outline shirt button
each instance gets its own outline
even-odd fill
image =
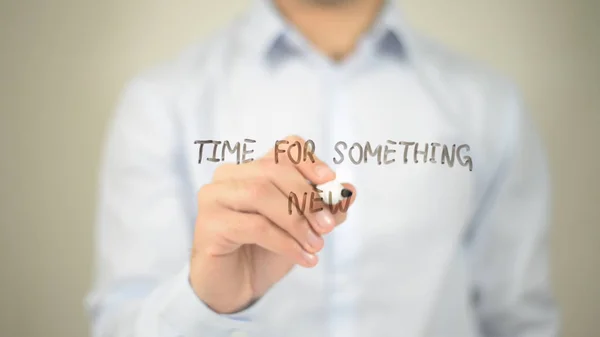
[[[481,299],[481,294],[479,290],[478,289],[474,289],[471,293],[471,302],[474,307],[478,307],[480,305]]]
[[[236,330],[231,333],[230,337],[247,337],[247,333],[243,331],[237,330]]]

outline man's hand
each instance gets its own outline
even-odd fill
[[[243,309],[266,293],[269,288],[289,272],[295,264],[310,268],[318,263],[317,253],[323,248],[324,242],[321,236],[331,231],[345,220],[347,214],[343,211],[333,215],[323,203],[317,203],[312,207],[324,210],[314,213],[309,210],[311,194],[314,190],[307,180],[315,184],[321,184],[335,179],[335,173],[324,163],[315,157],[315,163],[309,160],[294,164],[284,155],[276,165],[272,151],[263,158],[241,165],[230,164],[219,167],[215,172],[212,182],[202,187],[198,195],[198,209],[190,271],[190,283],[201,300],[218,313],[232,313]],[[307,207],[303,214],[288,211],[288,195],[293,191],[302,201],[302,196],[307,193]],[[345,187],[353,191],[351,202],[357,197],[353,185],[345,184]],[[304,140],[297,137],[289,137],[290,145],[295,141],[305,144]]]

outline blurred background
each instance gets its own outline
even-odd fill
[[[209,1],[205,0],[106,0],[102,1],[62,0],[0,0],[0,336],[63,337],[87,336],[88,326],[82,303],[91,282],[93,228],[99,158],[105,126],[125,81],[158,62],[174,56],[182,49],[218,28],[250,5],[250,0]],[[563,313],[564,337],[599,337],[600,319],[600,159],[595,141],[600,130],[600,0],[454,0],[401,0],[401,5],[412,25],[458,51],[504,72],[520,85],[549,150],[554,187],[554,226],[552,230],[552,254],[554,286]]]

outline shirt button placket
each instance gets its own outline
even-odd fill
[[[355,320],[354,313],[356,304],[353,297],[356,293],[353,289],[354,284],[348,269],[348,259],[352,259],[354,242],[353,231],[341,227],[338,231],[332,233],[329,242],[329,264],[332,270],[327,283],[330,290],[331,337],[353,337],[357,329],[352,325]],[[337,178],[343,182],[352,182],[352,173],[347,164],[334,165],[333,160],[335,143],[339,141],[350,141],[352,137],[352,126],[348,114],[348,99],[346,81],[348,77],[344,72],[348,69],[330,69],[330,111],[328,111],[328,147],[331,152],[330,158],[332,167],[336,172]],[[348,219],[344,227],[352,220]]]

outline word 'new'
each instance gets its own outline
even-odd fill
[[[302,202],[300,203],[299,199],[296,193],[290,191],[288,198],[288,213],[290,216],[293,212],[292,206],[295,206],[297,212],[301,215],[305,214],[307,203],[308,192],[303,192]],[[316,207],[317,202],[318,203],[323,206],[324,199],[320,195],[321,191],[317,189],[317,192],[311,192],[311,195],[308,213],[316,213],[323,210],[325,207]],[[325,202],[325,204],[332,214],[336,214],[339,210],[343,213],[347,212],[350,204],[350,198],[347,198],[334,205],[331,205],[331,202]],[[333,200],[332,192],[329,192],[329,201]]]

